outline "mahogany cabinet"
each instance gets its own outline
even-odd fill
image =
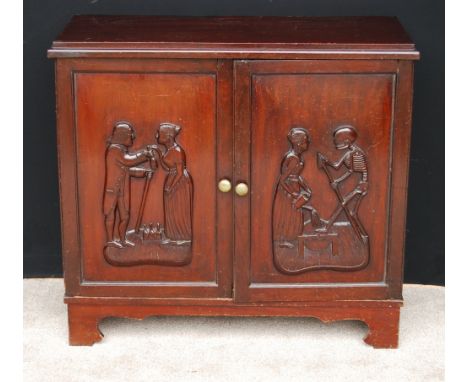
[[[326,18],[223,17],[187,18],[144,16],[76,16],[47,52],[56,62],[57,123],[64,273],[69,320],[70,345],[90,345],[102,338],[97,323],[106,316],[142,318],[152,315],[308,316],[326,320],[362,320],[370,327],[365,342],[376,347],[397,347],[402,288],[405,220],[411,117],[413,62],[420,56],[395,17]]]

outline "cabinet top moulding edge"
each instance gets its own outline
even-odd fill
[[[342,59],[419,59],[419,53],[396,17],[335,17],[331,18],[303,17],[183,17],[161,16],[74,16],[54,42],[48,52],[50,58],[100,57],[133,58],[182,58],[186,57],[209,58],[275,58],[279,59],[294,58]]]

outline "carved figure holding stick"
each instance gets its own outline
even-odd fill
[[[336,162],[331,161],[319,152],[318,155],[318,166],[324,170],[329,180],[331,186],[336,194],[340,204],[334,212],[323,230],[327,231],[337,218],[342,210],[346,213],[348,219],[356,233],[362,241],[367,241],[367,234],[364,229],[358,218],[358,209],[363,197],[367,195],[368,189],[368,168],[366,155],[362,149],[355,144],[358,135],[354,127],[350,125],[342,125],[337,128],[333,134],[335,146],[338,150],[346,150],[346,153]],[[359,173],[360,177],[359,182],[355,188],[345,196],[343,196],[338,185],[355,173]],[[346,168],[346,172],[335,180],[327,167],[331,167],[336,170],[341,169],[344,165]],[[349,203],[354,199],[354,205],[349,209]]]
[[[145,162],[154,156],[150,150],[145,149],[134,152],[127,151],[133,144],[135,137],[135,133],[133,128],[129,122],[122,121],[115,124],[111,137],[109,138],[105,156],[106,166],[106,172],[103,208],[105,219],[107,242],[106,246],[111,247],[123,248],[125,246],[134,246],[134,243],[127,239],[126,234],[130,216],[130,177],[145,177],[148,173],[152,173],[152,170],[136,166]],[[113,233],[117,230],[117,236]]]

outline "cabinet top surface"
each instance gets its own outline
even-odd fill
[[[126,51],[131,50],[188,50],[199,51],[206,50],[222,52],[227,51],[242,53],[253,51],[259,52],[269,50],[277,52],[286,51],[293,53],[299,51],[342,51],[371,50],[406,55],[410,58],[418,58],[413,43],[399,22],[396,17],[339,17],[327,18],[305,17],[183,17],[161,16],[74,16],[53,44],[48,56],[59,57],[62,50],[99,50],[103,51],[116,50]]]

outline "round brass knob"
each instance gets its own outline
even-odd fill
[[[218,188],[221,192],[225,192],[225,193],[230,191],[232,187],[231,184],[231,182],[227,179],[221,179],[218,184]]]
[[[243,196],[247,195],[249,190],[247,184],[243,183],[236,184],[235,191],[238,196]]]

